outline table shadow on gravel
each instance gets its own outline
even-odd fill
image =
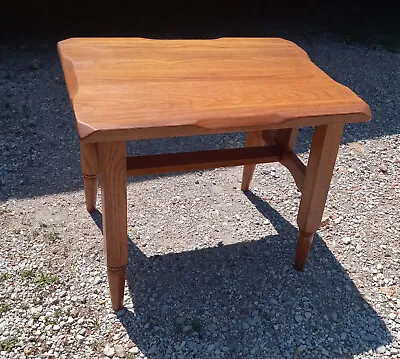
[[[292,266],[294,256],[297,230],[267,203],[250,191],[245,195],[274,227],[279,234],[264,237],[259,240],[180,253],[173,253],[147,258],[129,239],[129,262],[127,272],[127,281],[134,305],[134,311],[128,311],[120,319],[130,337],[148,358],[164,358],[166,354],[179,351],[181,344],[184,357],[213,358],[320,358],[324,355],[333,358],[348,358],[389,343],[392,339],[383,321],[361,295],[345,271],[317,234],[314,239],[310,257],[304,272],[296,272]],[[101,212],[96,212],[93,217],[101,229]]]

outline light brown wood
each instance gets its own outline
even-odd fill
[[[188,152],[156,155],[127,157],[127,176],[134,176],[187,171],[223,167],[228,167],[242,165],[246,163],[261,163],[274,162],[278,161],[281,155],[281,148],[278,146],[268,148],[264,147],[242,148],[192,152]]]
[[[88,142],[109,141],[213,133],[320,125],[336,122],[354,122],[367,121],[371,118],[368,106],[349,89],[335,82],[312,63],[306,53],[291,41],[275,38],[224,38],[213,40],[155,40],[135,38],[73,38],[58,43],[58,48],[81,139]]]
[[[329,125],[319,126],[315,128],[310,155],[308,162],[304,184],[297,221],[299,226],[299,234],[297,244],[295,263],[295,267],[298,271],[303,269],[310,249],[314,233],[320,226],[324,208],[339,147],[344,126],[343,124],[338,123]]]
[[[262,135],[262,131],[251,131],[246,134],[245,148],[250,147],[254,147],[263,146],[264,144],[264,140]],[[243,191],[248,191],[249,189],[250,184],[252,180],[256,164],[247,164],[249,165],[244,165],[243,170],[242,182],[241,189]]]
[[[114,310],[118,310],[122,308],[123,304],[125,269],[128,261],[127,236],[127,197],[126,180],[127,176],[126,171],[126,146],[125,142],[110,142],[106,143],[99,143],[98,147],[102,194],[102,206],[104,245],[112,306]]]
[[[98,162],[97,149],[96,144],[90,143],[80,143],[81,153],[81,165],[83,177],[85,198],[87,210],[90,212],[94,211],[96,208],[97,191],[98,181]]]
[[[294,149],[296,142],[299,129],[300,128],[288,128],[284,129],[280,129],[276,131],[276,138],[277,142],[283,149],[284,153],[292,151]]]
[[[306,167],[304,164],[294,152],[290,151],[284,154],[280,159],[281,164],[287,168],[291,174],[299,191],[302,192],[303,190],[306,171]]]

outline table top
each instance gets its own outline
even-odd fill
[[[274,128],[311,126],[337,122],[367,122],[371,116],[367,104],[348,88],[337,83],[311,62],[306,52],[292,42],[277,38],[224,38],[209,40],[156,40],[137,38],[73,38],[57,43],[70,98],[72,102],[80,138],[89,142],[175,136]]]

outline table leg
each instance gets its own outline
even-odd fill
[[[307,169],[304,184],[300,206],[297,220],[299,228],[299,232],[296,251],[295,266],[296,270],[303,270],[311,245],[315,231],[319,228],[323,213],[328,192],[339,147],[344,126],[343,122],[335,124],[325,125],[315,127]]]
[[[254,147],[263,146],[264,144],[264,140],[262,135],[262,131],[250,131],[252,132],[247,132],[246,137],[246,139],[244,147]],[[250,164],[248,165],[244,165],[243,168],[242,184],[241,189],[243,191],[248,191],[254,172],[256,165],[254,164]]]
[[[127,234],[127,206],[126,171],[126,146],[125,142],[109,142],[98,144],[99,159],[102,193],[103,228],[105,255],[106,259],[108,279],[113,310],[120,310],[123,306],[123,302],[126,265],[128,261]]]
[[[88,212],[93,212],[96,208],[97,189],[98,181],[98,162],[97,149],[96,144],[92,143],[80,143],[81,153],[81,165],[83,177],[86,205]]]

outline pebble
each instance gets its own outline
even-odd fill
[[[388,168],[386,164],[382,163],[379,165],[379,169],[384,173],[387,173],[388,172]]]
[[[125,350],[123,346],[121,345],[115,345],[114,347],[115,355],[120,358],[125,356]]]
[[[80,343],[82,343],[85,339],[85,337],[83,335],[79,334],[76,336],[77,341]]]
[[[104,349],[103,352],[104,355],[108,357],[113,357],[115,353],[115,349],[107,344]]]
[[[138,347],[132,347],[129,351],[130,353],[135,354],[135,355],[139,353],[140,351]]]
[[[352,241],[351,237],[347,236],[346,236],[342,238],[342,242],[346,245],[349,245]]]
[[[295,319],[297,322],[301,322],[303,319],[303,317],[301,315],[297,314],[296,316],[295,314]]]
[[[321,220],[321,227],[324,227],[328,225],[330,220],[330,218],[329,214],[328,214],[324,212],[323,216]]]
[[[96,285],[101,284],[103,281],[104,280],[100,277],[95,277],[93,281],[93,284]]]
[[[332,320],[335,322],[337,322],[338,318],[338,314],[336,312],[332,312]]]

